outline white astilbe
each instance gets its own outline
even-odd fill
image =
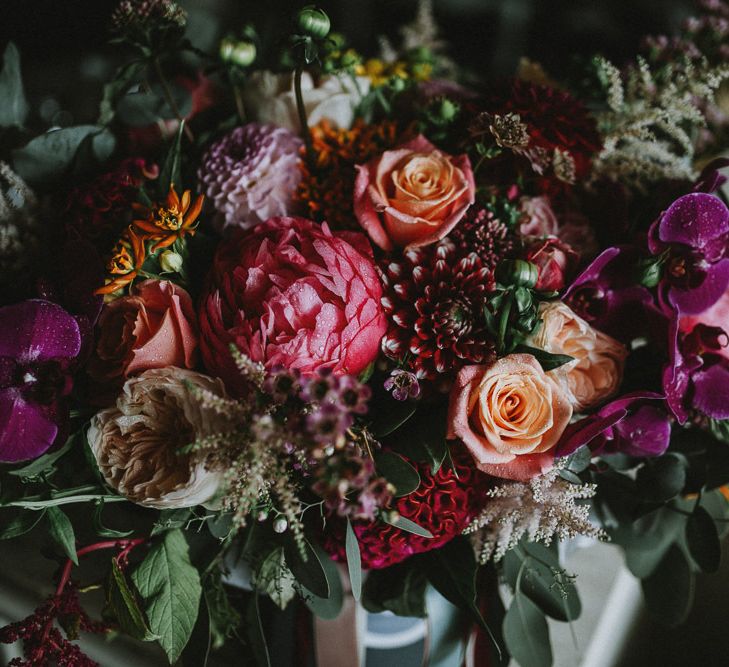
[[[525,483],[510,482],[494,488],[487,493],[490,499],[486,507],[465,530],[463,534],[473,534],[480,563],[486,563],[492,556],[497,562],[525,536],[531,541],[537,541],[549,545],[553,539],[564,540],[581,535],[601,539],[606,537],[604,531],[592,524],[589,517],[590,508],[588,504],[578,504],[578,500],[591,498],[595,495],[596,484],[572,484],[559,477],[559,466],[550,471]]]
[[[626,183],[640,190],[645,190],[654,182],[665,179],[691,180],[697,176],[694,170],[695,142],[698,130],[706,124],[702,109],[713,100],[717,89],[724,80],[729,79],[729,65],[711,67],[705,59],[698,63],[684,62],[665,66],[658,72],[654,73],[647,62],[641,58],[623,72],[602,57],[595,59],[598,73],[606,89],[607,110],[595,114],[603,137],[603,148],[593,164],[593,178],[603,177]]]

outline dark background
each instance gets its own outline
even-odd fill
[[[525,55],[540,62],[558,77],[576,62],[598,51],[619,63],[634,54],[642,35],[670,32],[692,10],[692,0],[435,0],[435,13],[444,38],[451,44],[450,57],[482,77],[512,73],[520,56]],[[42,109],[37,124],[62,125],[95,120],[102,82],[110,77],[124,56],[119,48],[107,45],[109,17],[118,0],[1,0],[0,47],[11,38],[21,50],[26,88],[32,107]],[[264,36],[285,33],[292,12],[308,2],[287,0],[183,0],[179,3],[189,11],[189,34],[196,45],[214,52],[219,37],[251,20]],[[329,12],[335,29],[348,35],[354,47],[369,55],[377,52],[377,35],[385,34],[397,41],[397,28],[413,18],[417,5],[417,0],[321,0],[321,5]]]

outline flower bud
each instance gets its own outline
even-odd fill
[[[288,525],[287,520],[283,517],[278,517],[273,523],[273,531],[279,534],[284,533],[287,529]]]
[[[162,271],[166,272],[177,273],[182,269],[183,263],[183,259],[181,255],[171,250],[166,250],[161,255],[159,261]]]
[[[221,41],[219,53],[220,57],[223,62],[233,64],[243,68],[250,66],[255,61],[257,54],[257,49],[253,42],[246,40],[235,40],[229,36]]]
[[[267,510],[262,510],[258,512],[257,519],[260,522],[265,522],[268,518],[269,515]]]
[[[531,262],[517,259],[501,262],[497,268],[496,276],[498,281],[503,284],[520,286],[533,288],[536,285],[539,273],[536,265]]]
[[[296,16],[296,27],[301,34],[317,39],[322,39],[326,37],[330,30],[330,20],[326,13],[321,9],[313,5],[309,5],[301,9]]]

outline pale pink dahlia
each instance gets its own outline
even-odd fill
[[[292,197],[301,179],[299,152],[303,142],[290,131],[273,125],[250,124],[236,128],[210,147],[204,157],[198,175],[205,192],[217,211],[216,223],[221,230],[229,227],[250,228],[272,217],[290,214],[292,207]]]

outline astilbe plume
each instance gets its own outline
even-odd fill
[[[25,658],[16,658],[10,661],[9,667],[48,667],[52,665],[60,667],[96,667],[97,663],[84,654],[79,647],[70,640],[77,639],[79,631],[105,635],[111,629],[105,624],[92,620],[80,605],[77,588],[74,582],[69,580],[61,592],[52,596],[24,620],[10,624],[0,629],[0,643],[11,644],[22,640]],[[54,624],[56,620],[66,629],[66,638]]]
[[[474,252],[460,252],[453,241],[446,239],[430,246],[406,251],[401,258],[383,259],[381,270],[384,293],[382,304],[388,318],[388,330],[382,342],[382,349],[386,356],[401,363],[414,372],[419,379],[446,379],[466,363],[484,363],[493,356],[493,346],[486,331],[483,310],[489,290],[494,286],[493,270]]]
[[[539,541],[548,546],[555,537],[561,541],[581,535],[601,539],[605,539],[605,532],[591,523],[589,517],[590,507],[586,504],[578,504],[578,500],[592,498],[596,493],[596,484],[572,484],[560,478],[560,467],[558,465],[550,471],[525,483],[513,482],[494,487],[487,492],[489,499],[481,512],[465,530],[463,534],[472,534],[480,562],[485,564],[492,556],[497,562],[525,536],[531,541]]]

